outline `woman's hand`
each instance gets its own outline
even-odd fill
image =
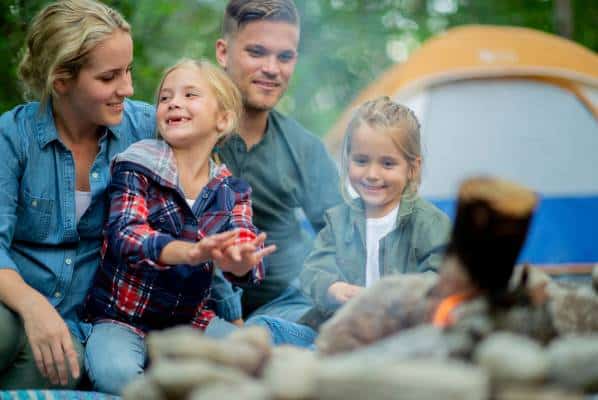
[[[21,313],[25,329],[37,367],[43,376],[49,379],[52,384],[66,385],[69,380],[69,371],[73,379],[78,379],[80,374],[80,368],[77,354],[75,350],[70,332],[65,322],[52,305],[40,293],[35,293],[29,300],[26,310]]]
[[[350,284],[343,282],[338,281],[332,284],[328,289],[328,296],[338,303],[343,304],[360,293],[363,289],[363,287]]]
[[[266,256],[276,251],[276,245],[271,245],[258,250],[260,246],[262,246],[266,238],[266,233],[261,233],[252,241],[239,244],[233,244],[225,248],[217,249],[212,252],[214,262],[222,271],[229,272],[236,276],[242,276],[246,274]]]

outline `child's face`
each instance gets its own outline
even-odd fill
[[[226,126],[226,113],[220,109],[218,102],[212,90],[198,68],[190,66],[183,66],[174,70],[167,75],[159,92],[156,115],[158,129],[164,140],[174,147],[187,147],[212,141],[216,142],[219,135]]]
[[[408,183],[410,166],[407,161],[389,134],[379,130],[373,129],[366,124],[361,124],[353,134],[351,142],[351,151],[349,155],[349,167],[348,176],[353,189],[357,192],[365,204],[367,216],[375,218],[384,216],[397,206],[404,190]]]

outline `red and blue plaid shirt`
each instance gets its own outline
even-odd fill
[[[257,230],[252,222],[251,189],[245,181],[233,177],[224,165],[211,165],[211,179],[190,207],[179,185],[175,159],[167,143],[157,140],[144,140],[136,143],[112,161],[112,178],[108,191],[110,198],[110,212],[106,227],[102,252],[102,261],[87,299],[85,312],[91,321],[109,320],[127,325],[141,333],[182,324],[190,324],[204,330],[215,313],[207,307],[214,266],[211,261],[198,265],[164,265],[158,261],[163,248],[173,240],[199,241],[206,236],[236,228],[240,229],[239,242],[251,241],[257,236]],[[264,267],[261,263],[241,279],[225,273],[228,279],[256,284],[264,278]]]

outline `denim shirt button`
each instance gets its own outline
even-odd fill
[[[32,200],[31,205],[33,207],[37,207],[37,200]]]
[[[165,222],[165,218],[164,217],[160,217],[159,220],[160,223],[164,223]]]
[[[72,260],[71,258],[67,258],[66,257],[65,262],[67,265],[71,265],[72,264]]]
[[[98,172],[93,172],[91,175],[93,179],[98,179],[99,175]]]
[[[203,199],[207,199],[208,197],[208,193],[203,193],[202,196]]]
[[[59,291],[57,291],[54,293],[54,297],[56,298],[60,298],[62,295],[63,294]]]

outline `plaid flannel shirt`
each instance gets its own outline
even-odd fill
[[[178,178],[174,155],[166,142],[155,140],[144,140],[135,144],[114,159],[112,165],[112,180],[109,187],[110,209],[102,252],[102,261],[87,299],[85,312],[91,321],[109,320],[127,325],[142,334],[152,330],[188,323],[203,330],[215,314],[207,306],[214,266],[211,261],[198,265],[163,265],[158,260],[163,248],[173,240],[198,241],[208,235],[240,228],[239,242],[251,241],[257,236],[257,230],[252,223],[251,189],[247,183],[232,176],[224,165],[212,165],[210,179],[191,208],[187,203],[184,194],[177,184]],[[256,284],[264,278],[264,268],[262,262],[242,278],[224,273],[231,281]]]

